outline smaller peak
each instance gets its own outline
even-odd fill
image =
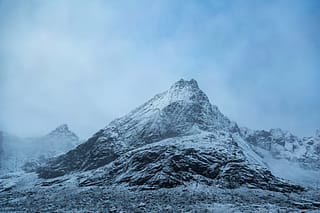
[[[68,137],[72,139],[73,140],[79,140],[78,136],[73,132],[70,130],[67,124],[62,124],[52,131],[47,135],[45,136],[48,137]]]
[[[315,133],[315,137],[320,138],[320,129],[317,129]]]

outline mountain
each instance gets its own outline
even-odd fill
[[[318,178],[320,174],[320,142],[319,131],[318,129],[313,137],[306,137],[300,138],[290,133],[290,132],[279,129],[272,129],[268,131],[262,130],[251,130],[247,128],[241,128],[241,135],[246,142],[251,145],[251,147],[262,159],[262,160],[270,170],[278,176],[300,183],[310,183],[308,184],[317,183],[318,185]]]
[[[107,126],[99,131],[84,143],[65,154],[51,160],[37,170],[39,177],[44,178],[53,178],[76,172],[91,171],[89,177],[80,179],[79,186],[123,184],[142,189],[153,189],[174,187],[192,182],[196,182],[230,188],[237,188],[241,186],[246,186],[275,191],[289,192],[303,190],[298,186],[290,184],[274,176],[264,165],[263,159],[252,150],[249,144],[244,141],[239,127],[220,112],[216,106],[211,104],[205,93],[199,89],[197,82],[193,79],[189,81],[181,79],[164,92],[157,95],[147,102],[126,115],[113,121]]]
[[[28,173],[23,172],[0,175],[0,212],[14,212],[18,211],[35,212],[170,212],[316,212],[320,209],[320,194],[319,185],[298,185],[297,177],[307,179],[314,176],[314,181],[320,183],[315,163],[318,152],[319,131],[312,137],[300,138],[282,129],[256,130],[240,127],[222,114],[216,106],[212,105],[195,80],[179,80],[166,91],[157,95],[126,115],[113,121],[84,142],[62,155],[58,155],[59,149],[53,158],[47,159],[31,168]],[[67,126],[62,125],[39,141],[46,145],[46,150],[53,150],[62,142],[56,138],[68,137],[76,139]],[[56,139],[52,146],[42,141],[47,137]],[[278,177],[284,177],[296,182],[284,180]]]
[[[76,146],[79,142],[79,138],[73,132],[69,130],[68,126],[64,124],[58,127],[54,130],[48,134],[44,136],[31,138],[20,138],[10,134],[1,131],[0,143],[0,147],[2,151],[1,156],[1,166],[0,173],[5,173],[17,171],[23,169],[27,171],[31,171],[41,164],[47,159],[64,153],[70,150]]]
[[[77,135],[69,129],[68,125],[64,124],[59,126],[48,134],[44,136],[37,138],[33,138],[31,139],[31,143],[32,143],[39,146],[39,152],[46,153],[47,157],[50,157],[65,153],[67,151],[68,151],[73,148],[77,145],[79,144],[79,139]]]

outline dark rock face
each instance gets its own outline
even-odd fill
[[[84,170],[88,170],[97,168],[107,164],[111,162],[117,158],[121,152],[121,151],[117,149],[113,150],[113,145],[120,149],[120,146],[115,145],[112,138],[106,138],[103,142],[104,146],[100,144],[103,143],[98,140],[102,132],[102,130],[90,138],[87,142],[80,145],[75,149],[72,150],[67,153],[56,158],[54,158],[48,161],[46,166],[38,168],[37,171],[40,177],[45,178],[52,178],[64,175],[71,171]]]
[[[202,149],[192,145],[178,145],[183,139],[185,143],[194,143],[189,139],[177,138],[176,141],[165,144],[156,144],[131,151],[120,157],[112,163],[107,171],[84,180],[80,181],[80,186],[120,184],[125,184],[135,188],[144,190],[175,187],[186,183],[192,181],[209,185],[217,185],[228,188],[236,188],[243,185],[274,191],[285,192],[298,192],[304,188],[281,181],[275,177],[267,170],[255,165],[249,165],[236,145],[231,143],[226,147],[218,149],[211,147]],[[208,140],[203,137],[202,140]]]
[[[80,186],[119,184],[124,184],[141,189],[153,189],[174,187],[191,181],[200,182],[210,185],[218,185],[223,187],[232,188],[244,185],[277,191],[298,191],[302,188],[288,184],[276,178],[267,170],[256,164],[249,161],[243,151],[248,151],[239,147],[238,142],[232,135],[239,132],[239,128],[219,111],[217,107],[211,104],[206,96],[199,88],[195,80],[188,81],[180,80],[167,91],[156,96],[124,117],[115,120],[106,127],[98,132],[86,142],[65,154],[51,160],[37,171],[41,178],[53,178],[73,172],[86,171],[96,169],[90,177],[80,180]]]

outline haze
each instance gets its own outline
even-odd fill
[[[21,136],[43,135],[63,123],[68,123],[71,129],[81,137],[86,138],[105,126],[112,120],[123,115],[143,103],[156,94],[168,89],[170,85],[181,78],[187,79],[194,78],[213,104],[217,105],[222,112],[240,125],[255,129],[266,129],[279,127],[298,135],[313,135],[316,129],[320,127],[320,74],[319,70],[320,32],[319,24],[320,16],[320,1],[315,0],[249,1],[173,1],[169,0],[149,1],[72,1],[0,0],[0,129]]]

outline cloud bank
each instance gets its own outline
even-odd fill
[[[61,1],[21,1],[0,0],[0,129],[22,136],[45,134],[61,123],[68,123],[74,131],[82,137],[88,137],[113,119],[124,114],[150,98],[155,94],[165,90],[174,82],[182,78],[196,78],[200,86],[208,95],[212,103],[217,105],[224,114],[242,125],[258,129],[268,129],[274,127],[280,127],[299,135],[312,135],[316,128],[320,128],[320,75],[319,68],[320,34],[317,22],[320,18],[320,1],[187,1],[97,1]]]

